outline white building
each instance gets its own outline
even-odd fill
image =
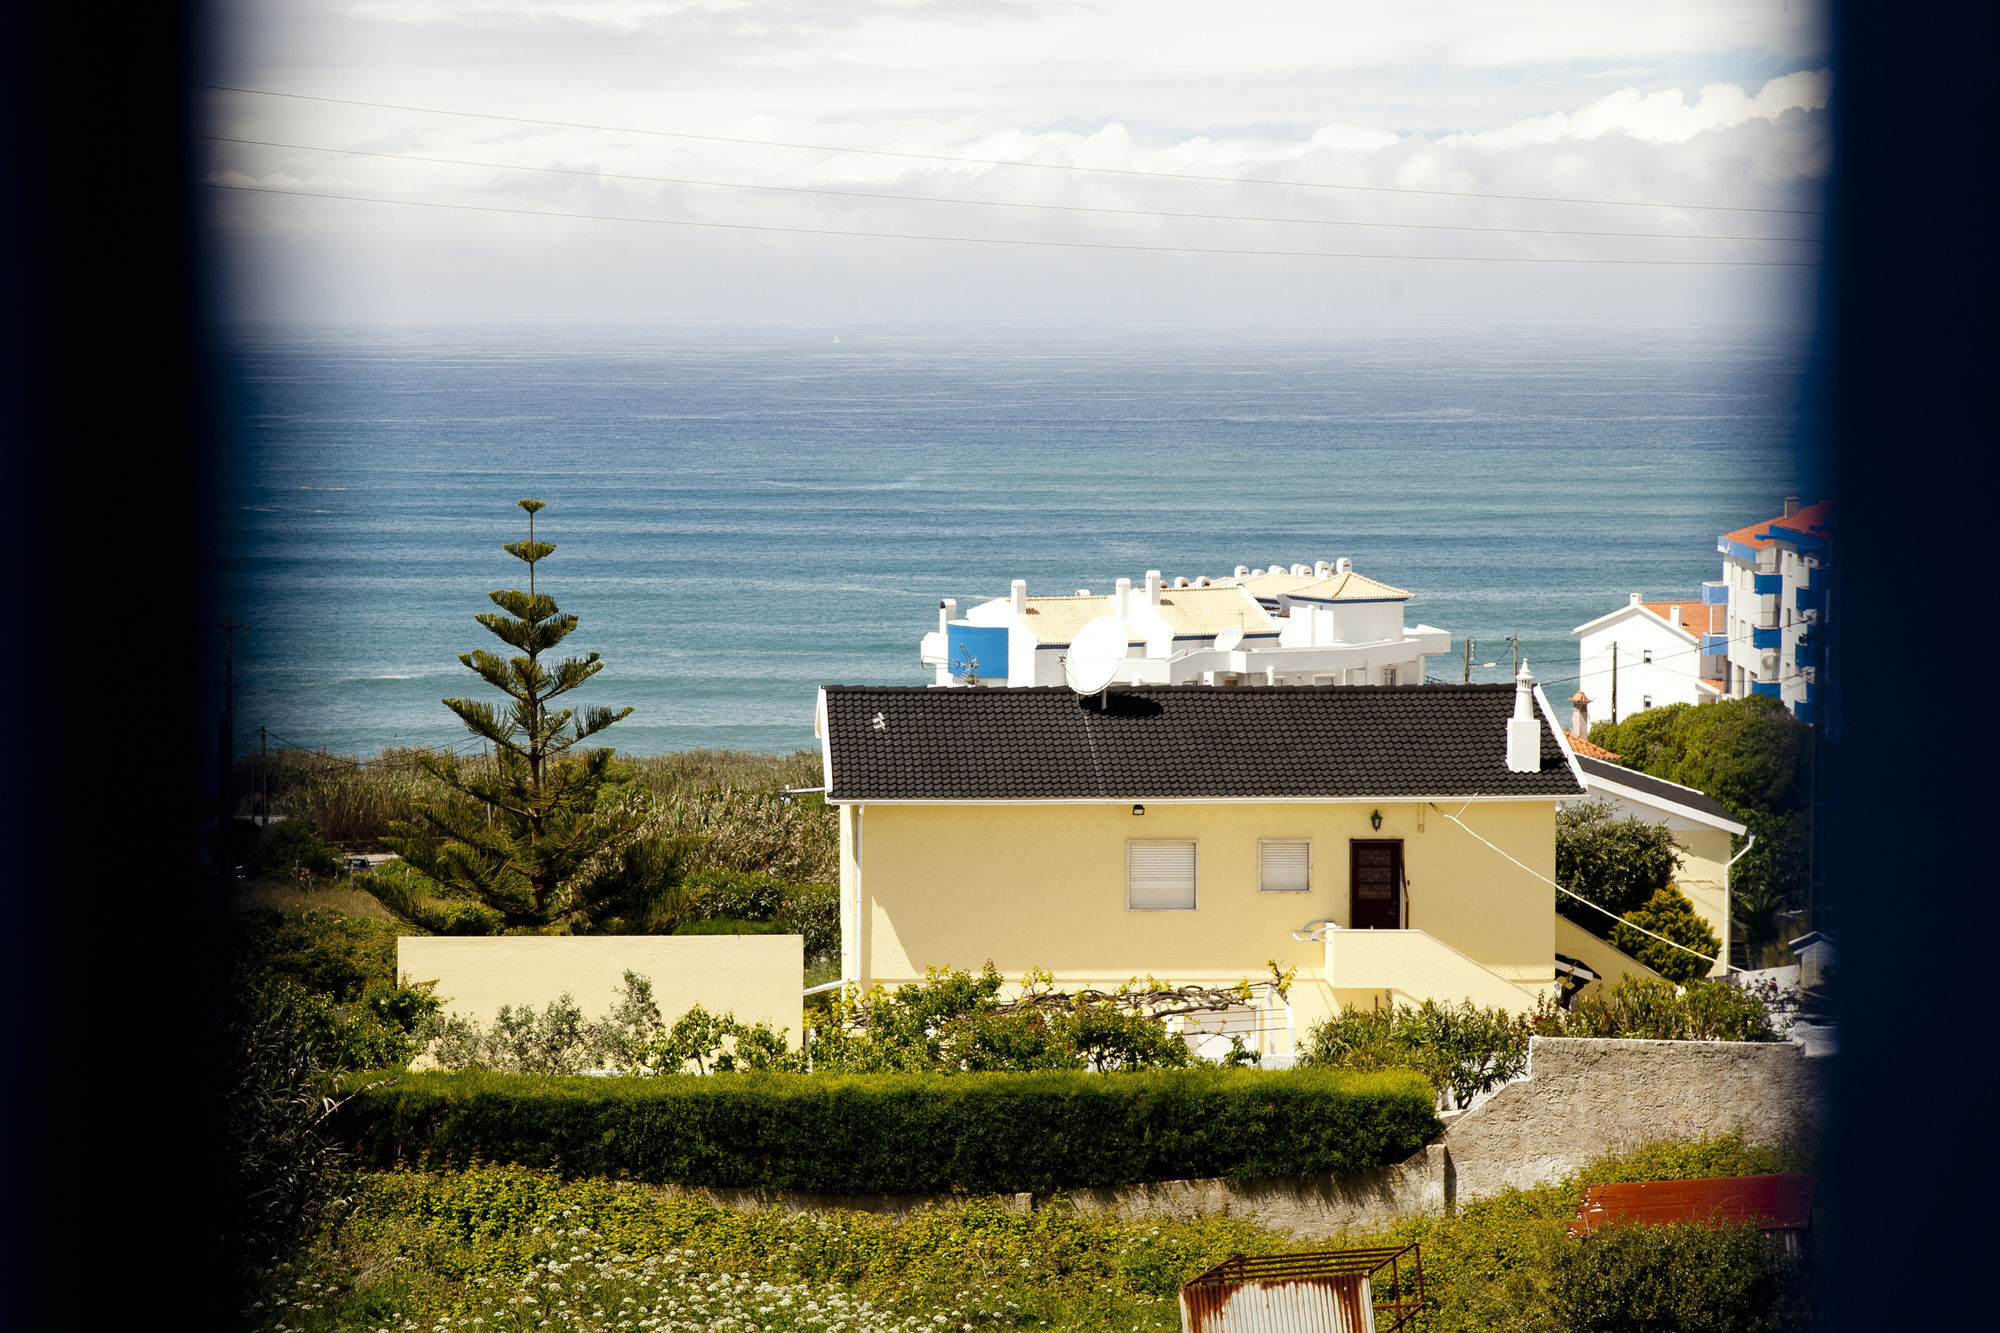
[[[1238,566],[1233,577],[1164,580],[1158,570],[1148,571],[1142,587],[1120,578],[1111,594],[1097,595],[1083,588],[1068,596],[1028,596],[1025,580],[1013,580],[1010,596],[979,603],[959,617],[955,598],[940,602],[938,629],[923,636],[919,657],[941,686],[986,685],[1028,686],[1065,684],[1064,657],[1076,632],[1095,619],[1114,615],[1126,625],[1127,654],[1113,681],[1126,684],[1299,685],[1322,684],[1422,684],[1426,658],[1450,652],[1450,634],[1426,625],[1404,626],[1404,607],[1413,594],[1358,575],[1346,559],[1267,570]]]
[[[1732,698],[1754,693],[1781,699],[1800,719],[1811,722],[1819,691],[1818,673],[1825,669],[1822,628],[1828,612],[1826,582],[1830,564],[1830,504],[1825,502],[1801,509],[1797,497],[1786,497],[1781,516],[1721,535],[1717,546],[1723,557],[1727,624],[1704,641],[1705,650],[1726,653],[1725,693]]]
[[[1593,708],[1589,721],[1621,721],[1635,713],[1666,704],[1708,702],[1723,696],[1726,659],[1706,651],[1705,642],[1724,623],[1726,607],[1721,604],[1720,585],[1704,585],[1702,600],[1646,602],[1638,591],[1630,594],[1626,605],[1573,629],[1579,640],[1579,689]]]

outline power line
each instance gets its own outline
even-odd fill
[[[747,146],[1089,174],[1406,195],[1603,206],[1655,208],[1797,216],[1821,216],[1825,210],[1799,209],[1528,195],[1404,187],[1358,185],[1258,177],[1239,177],[1046,163],[769,140],[566,121],[339,98],[226,85],[200,85],[206,90],[330,104],[600,132],[621,133]]]
[[[1618,231],[1370,221],[1038,203],[805,186],[761,184],[609,172],[586,168],[547,167],[381,151],[341,148],[202,134],[194,137],[209,142],[403,161],[636,182],[876,200],[1173,219],[1573,237],[1772,242],[1822,244],[1820,237]]]
[[[413,200],[200,181],[207,189],[483,213],[737,231],[1025,247],[1323,259],[1366,259],[1395,261],[1486,262],[1612,266],[1729,267],[1810,268],[1823,262],[1813,259],[1729,260],[1395,254],[1216,247],[966,236],[818,228],[778,225],[622,216],[448,202]]]

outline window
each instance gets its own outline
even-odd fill
[[[1395,686],[1398,682],[1398,668],[1394,666],[1385,666],[1382,670],[1382,685],[1387,686]]]
[[[1651,663],[1653,660],[1653,654],[1651,649],[1646,649],[1642,651],[1642,663]]]
[[[1642,710],[1652,708],[1653,704],[1652,699],[1650,695],[1644,695],[1642,698]]]
[[[1303,839],[1260,840],[1258,847],[1258,880],[1260,893],[1302,893],[1311,891],[1311,841]]]
[[[1195,841],[1128,840],[1128,909],[1135,911],[1188,911],[1196,908],[1196,845]]]

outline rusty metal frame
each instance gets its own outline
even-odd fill
[[[1336,1276],[1368,1277],[1379,1333],[1394,1333],[1409,1326],[1424,1309],[1424,1288],[1420,1247],[1414,1243],[1407,1246],[1299,1253],[1252,1257],[1237,1253],[1187,1282],[1181,1290],[1196,1305],[1214,1304],[1231,1288],[1266,1281],[1285,1281]],[[1386,1276],[1386,1298],[1382,1293]]]

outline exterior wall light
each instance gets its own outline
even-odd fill
[[[1382,825],[1382,816],[1379,809],[1372,812],[1370,816],[1370,822],[1372,829],[1379,831]]]
[[[1143,816],[1145,813],[1145,808],[1143,804],[1135,803],[1132,807],[1132,814],[1135,816]]]

